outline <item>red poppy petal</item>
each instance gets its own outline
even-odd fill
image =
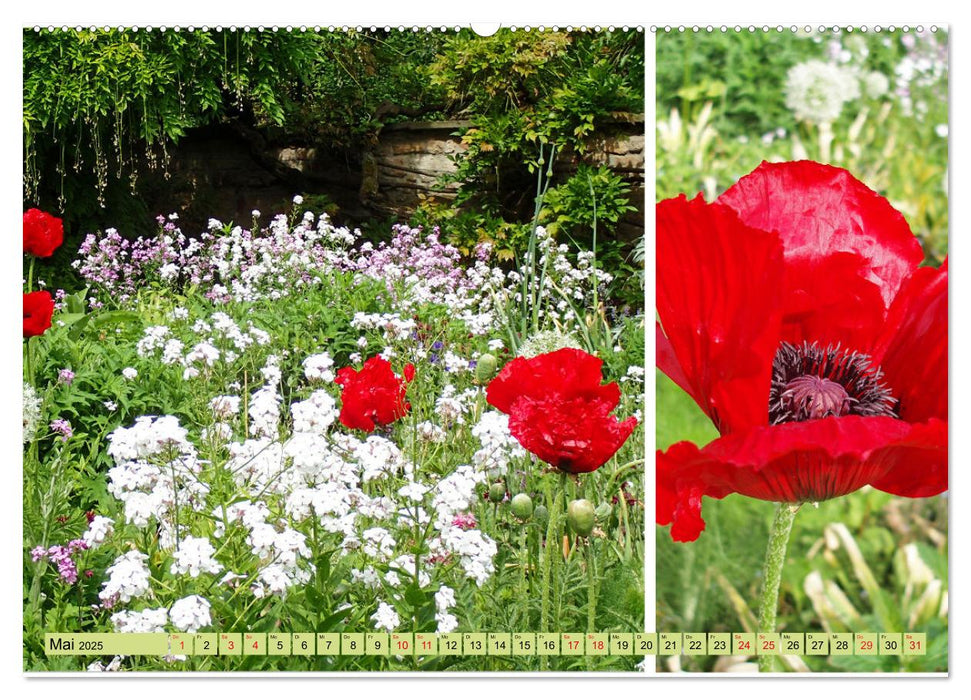
[[[721,498],[733,491],[726,487],[721,479],[718,484],[712,482],[703,467],[707,460],[696,445],[687,441],[674,444],[665,451],[658,451],[656,455],[656,522],[660,525],[671,525],[671,536],[676,541],[684,542],[696,540],[706,526],[701,516],[702,496]]]
[[[517,357],[506,365],[487,387],[486,394],[489,404],[508,414],[516,400],[525,394],[537,400],[547,397],[559,396],[564,399],[581,398],[587,401],[601,403],[611,411],[620,401],[620,389],[616,383],[602,385],[602,360],[582,350],[571,348],[562,349],[530,358]]]
[[[763,500],[794,503],[820,501],[850,493],[868,484],[916,491],[920,487],[932,492],[941,487],[935,468],[920,462],[907,461],[906,457],[946,450],[946,430],[936,432],[889,417],[844,416],[770,426],[763,426],[717,439],[701,450],[689,443],[679,443],[657,455],[658,523],[665,524],[685,516],[688,529],[696,509],[690,500],[697,489],[704,496],[719,498],[734,492]]]
[[[689,380],[678,362],[677,358],[671,345],[661,328],[659,323],[656,323],[656,365],[683,390],[694,398],[696,402],[700,403],[699,399],[692,394],[693,389]]]
[[[762,230],[778,232],[785,250],[786,263],[797,260],[819,261],[837,252],[853,252],[866,259],[868,268],[864,276],[880,288],[885,307],[889,305],[903,282],[924,258],[921,248],[904,218],[886,199],[864,185],[845,170],[809,161],[785,163],[763,163],[752,173],[742,178],[716,201],[735,210],[745,224]]]
[[[865,353],[871,350],[883,327],[886,310],[880,288],[865,277],[869,262],[861,256],[851,253],[834,253],[828,257],[817,260],[802,259],[787,261],[785,269],[785,311],[782,323],[782,339],[796,345],[806,342],[850,348]]]
[[[930,418],[948,419],[948,274],[946,261],[940,269],[927,267],[917,270],[905,283],[890,309],[886,323],[887,334],[874,356],[874,363],[879,365],[884,373],[884,380],[900,403],[900,418],[913,422],[923,422]]]
[[[932,417],[928,422],[914,425],[912,431],[903,439],[878,450],[871,456],[871,460],[881,462],[887,470],[884,476],[871,483],[876,488],[896,495],[914,498],[933,496],[946,491],[948,487],[948,423]]]
[[[782,295],[782,250],[776,235],[745,226],[728,206],[705,203],[700,196],[690,202],[683,196],[657,204],[657,310],[660,324],[686,380],[691,384],[689,391],[722,434],[768,423],[768,397],[772,364],[778,346]]]
[[[55,303],[49,292],[42,290],[23,294],[23,337],[27,338],[41,335],[51,327]]]
[[[512,407],[509,420],[509,430],[524,448],[549,464],[569,473],[588,473],[596,470],[609,460],[629,438],[638,423],[634,417],[621,422],[605,410],[603,405],[577,398],[566,401],[559,398],[538,400],[522,396]]]

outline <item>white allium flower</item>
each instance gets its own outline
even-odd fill
[[[191,595],[175,602],[170,609],[169,614],[173,625],[184,632],[195,633],[201,628],[212,624],[210,612],[210,603],[205,599],[197,595]]]
[[[556,330],[544,330],[527,337],[520,347],[518,355],[525,358],[529,358],[548,353],[565,348],[581,348],[580,343],[573,335]]]
[[[814,59],[793,66],[788,72],[785,92],[787,107],[792,110],[797,119],[817,124],[834,122],[839,116],[845,103],[857,99],[860,95],[860,85],[854,71],[849,68]]]
[[[182,539],[173,555],[174,559],[170,568],[170,574],[189,574],[191,578],[196,578],[203,572],[216,574],[224,569],[214,557],[216,550],[205,536],[200,538],[188,536]]]
[[[120,555],[107,570],[108,578],[99,594],[99,598],[107,604],[118,601],[127,603],[133,598],[143,595],[149,591],[150,583],[149,578],[150,574],[146,564],[148,559],[147,554],[133,550]]]
[[[863,76],[862,81],[863,90],[866,96],[874,99],[879,98],[886,94],[889,89],[890,83],[888,76],[881,72],[877,71],[872,71]]]
[[[375,629],[384,629],[391,632],[398,628],[400,624],[400,619],[394,608],[390,605],[384,602],[379,602],[378,610],[369,618],[375,622]]]
[[[91,520],[87,529],[82,536],[82,539],[88,544],[89,548],[94,549],[105,541],[106,538],[112,534],[114,521],[110,518],[98,515]]]

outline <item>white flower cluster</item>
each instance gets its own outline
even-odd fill
[[[503,476],[507,471],[509,465],[513,460],[525,458],[527,454],[518,441],[509,431],[509,417],[497,411],[485,411],[471,431],[480,442],[481,447],[473,456],[473,464],[491,477]]]
[[[188,536],[180,541],[173,555],[173,560],[170,570],[171,574],[187,574],[194,579],[204,572],[212,574],[216,574],[224,569],[214,557],[216,551],[210,542],[208,538]]]
[[[797,119],[817,124],[830,123],[836,120],[841,114],[844,104],[860,97],[860,83],[854,69],[820,60],[813,59],[793,66],[788,72],[785,91],[787,107],[792,111]]]
[[[438,624],[437,633],[448,633],[454,631],[458,626],[458,620],[454,615],[449,613],[449,609],[456,605],[455,591],[447,586],[442,585],[435,594],[436,616],[436,620]]]
[[[146,564],[148,556],[141,552],[132,550],[120,555],[107,570],[108,578],[98,595],[106,607],[112,607],[118,602],[128,603],[134,598],[145,595],[150,589],[150,574]]]
[[[110,618],[116,632],[123,633],[159,633],[165,631],[165,626],[168,622],[168,611],[163,607],[161,608],[149,608],[139,611],[120,611],[113,614]]]
[[[380,601],[376,612],[370,618],[375,624],[375,629],[383,629],[388,632],[392,632],[399,627],[401,623],[398,614],[392,606],[385,602]]]
[[[96,515],[89,524],[87,530],[83,533],[82,538],[90,549],[98,548],[113,532],[114,521],[110,518],[104,516]]]
[[[200,629],[212,624],[210,609],[210,603],[205,599],[197,595],[191,595],[174,602],[169,612],[172,624],[180,630],[190,633],[195,633]]]
[[[24,382],[23,387],[22,407],[23,413],[23,444],[28,444],[34,440],[40,422],[40,418],[42,401],[30,383]]]
[[[196,337],[188,340],[192,348],[183,355],[186,344],[185,339],[174,337],[170,326],[160,325],[147,327],[136,345],[137,352],[141,357],[154,358],[161,348],[161,363],[169,365],[178,364],[184,366],[183,379],[188,380],[198,376],[205,368],[213,368],[221,361],[229,365],[245,355],[250,347],[267,345],[271,341],[269,334],[250,323],[245,331],[230,317],[222,312],[214,312],[209,320],[197,319],[189,328],[184,322],[188,322],[188,311],[179,308],[171,315],[182,336],[192,333]],[[126,368],[123,373],[126,378],[134,379],[137,373],[133,368]]]
[[[194,446],[187,441],[187,432],[174,416],[141,416],[131,428],[118,427],[108,437],[109,442],[108,453],[116,463],[108,471],[108,490],[116,498],[123,502],[126,521],[145,528],[153,516],[161,526],[170,525],[167,518],[176,504],[189,505],[203,502],[209,486],[198,480],[197,475],[201,469]]]
[[[303,363],[304,371],[306,378],[313,381],[332,382],[335,376],[332,370],[334,362],[328,353],[324,352],[307,357]]]

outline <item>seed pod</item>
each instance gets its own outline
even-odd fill
[[[514,515],[524,521],[529,519],[533,512],[533,504],[531,499],[526,493],[520,493],[511,498],[510,507]]]
[[[545,505],[537,505],[533,512],[533,520],[539,527],[544,527],[548,524],[549,518],[549,512]]]
[[[592,503],[584,498],[572,501],[568,506],[567,515],[567,520],[571,528],[577,535],[585,537],[589,535],[592,531],[595,523],[595,509]]]
[[[493,355],[489,353],[484,353],[477,359],[475,370],[475,376],[476,380],[483,383],[489,381],[495,376],[497,369],[497,358]]]
[[[504,483],[498,482],[492,484],[489,489],[489,496],[490,500],[497,503],[503,500],[506,492]]]

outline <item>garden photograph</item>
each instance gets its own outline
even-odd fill
[[[771,28],[724,32],[710,29],[659,30],[656,39],[656,623],[658,631],[708,633],[708,653],[657,656],[656,670],[666,672],[948,672],[948,36],[946,28]]]
[[[632,654],[477,654],[471,637],[461,653],[447,654],[450,636],[522,633],[628,634],[645,631],[645,506],[655,498],[645,456],[645,415],[644,176],[644,30],[500,30],[486,37],[467,29],[188,28],[29,27],[23,30],[23,392],[22,499],[23,670],[27,672],[440,671],[637,671],[655,659]],[[920,432],[878,430],[885,444],[937,454],[939,385],[937,357],[913,363],[895,338],[920,332],[894,296],[935,314],[936,274],[946,283],[946,137],[923,129],[946,115],[946,77],[914,67],[908,113],[891,85],[881,97],[860,96],[829,123],[834,135],[776,105],[764,115],[712,86],[720,79],[703,56],[692,66],[663,38],[669,62],[663,116],[675,145],[659,154],[659,193],[722,192],[753,158],[770,159],[797,144],[816,155],[826,148],[903,211],[920,245],[907,247],[890,206],[880,209],[900,261],[879,259],[889,311],[859,333],[869,339],[888,333],[882,371],[911,367],[906,384],[860,388],[873,410]],[[780,625],[891,623],[880,615],[903,602],[909,629],[946,630],[946,502],[918,478],[905,474],[797,516],[792,547],[801,560],[784,568]],[[748,573],[768,535],[769,504],[738,496],[704,506],[708,528],[691,549],[659,530],[660,615],[664,626],[743,625],[756,578]],[[178,653],[48,653],[51,633],[80,634],[253,635],[264,643],[286,634],[289,653]],[[680,389],[659,379],[659,446],[686,439],[702,445],[717,433]],[[872,71],[947,51],[939,36],[905,47],[896,36],[891,47],[873,44]],[[718,541],[745,518],[753,550],[730,551]],[[824,56],[829,44],[802,38],[791,59]],[[367,645],[367,654],[329,653],[323,639]],[[885,598],[867,597],[866,572],[892,584]],[[893,137],[909,159],[907,181],[896,177]],[[762,150],[760,130],[790,129]],[[908,414],[889,405],[919,388]],[[299,653],[304,635],[317,640],[316,653]],[[438,649],[418,647],[419,634],[438,638]],[[671,533],[690,531],[679,513]],[[827,260],[833,274],[857,274]]]

